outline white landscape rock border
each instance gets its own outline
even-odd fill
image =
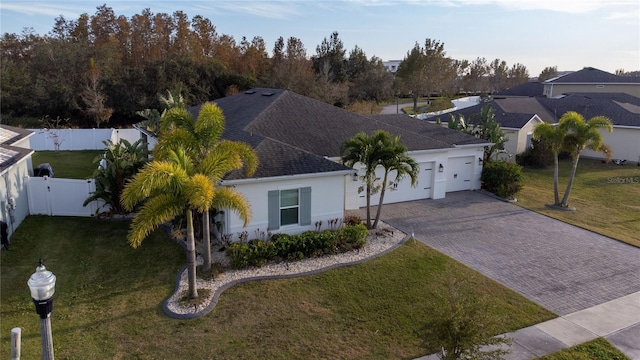
[[[186,267],[182,269],[177,279],[177,283],[172,295],[163,302],[163,310],[170,318],[185,319],[195,318],[209,313],[215,306],[221,293],[225,290],[236,284],[249,281],[295,277],[314,274],[331,269],[360,263],[390,252],[403,243],[407,238],[406,234],[380,221],[377,230],[370,230],[365,245],[360,249],[340,254],[315,258],[309,258],[293,262],[270,263],[262,267],[237,270],[227,270],[212,280],[197,279],[197,289],[209,289],[210,293],[201,306],[187,307],[180,305],[180,299],[184,291],[188,290],[188,278]],[[215,252],[212,261],[221,260],[226,258],[224,254]],[[201,263],[203,259],[199,257],[197,262]]]

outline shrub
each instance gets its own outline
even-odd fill
[[[234,242],[227,247],[226,254],[230,259],[231,266],[236,269],[240,269],[252,266],[262,267],[267,261],[278,258],[293,261],[300,260],[306,257],[315,257],[343,252],[363,247],[366,242],[368,231],[364,225],[360,223],[356,225],[345,225],[338,230],[308,231],[298,235],[274,234],[270,241],[252,240],[246,243],[242,242]]]
[[[522,166],[533,167],[538,168],[542,168],[547,166],[553,164],[553,154],[549,145],[545,139],[535,140],[537,139],[532,139],[532,147],[528,149],[523,153],[516,156],[517,163]]]
[[[359,216],[355,215],[349,215],[344,217],[344,224],[347,225],[357,225],[362,223],[362,219]]]
[[[337,237],[338,237],[338,243],[337,245],[340,252],[344,252],[363,247],[366,242],[366,238],[368,234],[368,230],[364,224],[357,224],[359,225],[348,226],[344,226],[339,229]]]
[[[503,161],[493,161],[485,163],[481,176],[482,184],[482,188],[497,195],[499,197],[511,199],[522,189],[522,180],[523,178],[521,166]]]

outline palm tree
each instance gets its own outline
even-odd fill
[[[125,187],[122,196],[122,205],[129,211],[133,210],[142,200],[146,201],[135,215],[128,234],[128,241],[133,248],[137,248],[147,236],[161,224],[171,220],[184,213],[186,217],[187,229],[187,238],[186,242],[189,291],[189,298],[197,298],[196,277],[196,259],[192,212],[201,211],[210,208],[214,193],[214,187],[209,178],[204,175],[194,172],[193,162],[182,148],[175,151],[169,151],[166,160],[155,160],[148,163],[141,169]]]
[[[360,164],[365,165],[365,173],[361,177],[365,183],[367,228],[376,228],[380,215],[380,209],[382,205],[390,172],[396,171],[395,181],[400,180],[407,175],[411,177],[412,187],[417,183],[418,164],[406,154],[407,148],[399,143],[399,137],[392,138],[391,134],[382,130],[377,130],[371,137],[362,131],[349,139],[341,147],[342,163],[350,167]],[[371,195],[375,194],[379,189],[381,193],[378,210],[373,225],[371,223],[370,208],[371,204]],[[381,185],[376,184],[380,180],[376,175],[376,169],[381,165],[384,169],[384,178]]]
[[[604,116],[597,116],[586,121],[582,115],[576,112],[571,111],[564,114],[560,119],[558,127],[566,133],[564,141],[564,149],[571,154],[572,162],[572,168],[568,184],[561,203],[562,207],[567,207],[568,199],[570,194],[578,163],[581,153],[585,149],[601,152],[607,156],[607,160],[611,160],[612,152],[609,146],[603,142],[603,138],[600,129],[605,129],[612,133],[613,127],[611,120]]]
[[[161,123],[161,136],[154,150],[154,156],[159,159],[165,158],[169,152],[182,146],[194,162],[194,166],[197,172],[208,177],[215,187],[228,172],[245,168],[246,176],[252,176],[258,166],[258,158],[253,148],[247,144],[239,142],[223,140],[221,138],[224,128],[225,119],[220,108],[212,103],[204,103],[201,108],[196,122],[184,107],[175,107],[168,110],[162,118]],[[248,203],[239,193],[232,189],[217,187],[216,195],[213,200],[212,207],[217,209],[224,208],[232,210],[243,215],[243,219],[248,219],[250,210]],[[208,272],[211,267],[210,214],[211,207],[203,210],[203,271]]]
[[[93,162],[100,164],[94,174],[96,190],[84,201],[83,206],[86,206],[93,201],[98,200],[103,200],[110,208],[111,213],[120,214],[124,213],[124,209],[121,204],[120,197],[126,182],[130,178],[134,176],[146,161],[147,151],[142,145],[141,140],[131,143],[125,139],[121,139],[116,145],[110,140],[102,141],[106,148],[105,153],[95,158]]]
[[[384,149],[383,156],[380,161],[380,165],[384,168],[384,173],[381,188],[381,193],[375,219],[372,228],[376,228],[381,214],[381,210],[385,193],[387,186],[388,177],[391,172],[395,172],[395,177],[393,182],[400,182],[404,177],[409,176],[411,180],[411,187],[417,186],[418,181],[419,165],[414,159],[407,154],[407,147],[399,143],[399,136],[391,138],[390,134],[386,133],[382,139]]]
[[[382,145],[385,135],[384,131],[378,130],[370,137],[364,132],[357,133],[355,136],[345,141],[341,147],[342,163],[350,167],[354,167],[358,163],[365,166],[365,173],[361,177],[365,183],[366,211],[367,228],[371,229],[371,220],[370,209],[371,195],[378,191],[379,187],[375,184],[378,179],[375,172],[376,168],[380,165],[380,160],[384,150]]]
[[[566,131],[565,129],[546,123],[540,123],[534,129],[533,138],[537,140],[541,139],[545,139],[553,153],[554,161],[554,205],[559,206],[560,202],[558,186],[559,178],[559,162],[558,157],[563,148]]]

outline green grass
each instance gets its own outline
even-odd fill
[[[93,162],[96,157],[103,154],[104,150],[85,150],[81,151],[35,151],[32,157],[33,166],[44,163],[50,163],[54,171],[54,176],[60,178],[83,179],[89,178],[93,176],[94,170],[98,167]]]
[[[302,278],[253,282],[234,286],[223,293],[215,309],[206,316],[191,320],[171,320],[161,311],[161,303],[173,290],[175,278],[185,259],[183,250],[160,231],[156,232],[137,249],[130,248],[125,237],[130,223],[101,221],[95,219],[34,216],[27,218],[12,237],[12,252],[1,251],[0,353],[8,355],[10,328],[22,327],[22,352],[24,360],[40,358],[39,322],[25,283],[35,269],[38,257],[43,256],[45,265],[58,277],[52,322],[54,343],[57,359],[123,358],[308,359],[388,359],[413,358],[438,350],[423,348],[417,332],[431,317],[436,292],[444,292],[448,277],[469,279],[476,293],[489,295],[495,305],[494,316],[500,318],[499,334],[554,318],[553,314],[504,287],[418,242],[410,242],[389,254],[366,263]]]
[[[598,160],[586,159],[580,159],[573,187],[569,199],[569,206],[577,208],[575,212],[556,210],[545,207],[546,203],[553,203],[553,166],[543,169],[524,169],[525,180],[523,189],[518,195],[518,205],[526,208],[636,246],[640,246],[640,215],[640,167],[633,165],[619,166],[611,164],[605,164]],[[564,193],[570,172],[570,160],[560,161],[560,171],[559,190],[561,198]]]
[[[538,358],[540,360],[626,360],[630,359],[614,347],[604,338],[598,338],[589,342],[574,346],[570,348],[559,351],[550,355]]]

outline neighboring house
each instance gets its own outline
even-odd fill
[[[640,98],[640,77],[628,77],[620,76],[590,67],[586,67],[581,70],[573,72],[547,80],[543,83],[544,85],[543,95],[550,98],[570,93],[625,93]]]
[[[482,108],[487,105],[493,108],[495,119],[501,126],[507,140],[504,146],[507,156],[505,157],[500,156],[500,159],[515,161],[514,155],[522,153],[531,146],[531,140],[534,127],[538,124],[544,122],[555,123],[555,117],[543,106],[534,98],[521,97],[511,97],[486,101],[471,107],[452,112],[439,116],[433,116],[425,120],[432,122],[439,122],[447,127],[451,115],[457,118],[462,116],[466,123],[476,125],[479,121]]]
[[[602,131],[603,139],[612,149],[614,159],[625,159],[631,161],[640,162],[640,98],[622,93],[573,93],[557,98],[538,98],[539,102],[558,117],[568,111],[575,111],[583,115],[586,120],[596,116],[605,116],[612,120],[614,132]],[[600,158],[606,157],[602,153],[585,150],[583,154],[585,157]]]
[[[568,73],[544,82],[542,92],[536,93],[541,88],[539,83],[531,82],[508,89],[494,95],[494,101],[503,104],[504,117],[515,117],[509,113],[534,113],[543,121],[555,124],[565,112],[574,111],[583,115],[587,120],[595,116],[606,116],[612,120],[614,129],[612,133],[602,131],[604,141],[613,149],[613,158],[640,162],[640,77],[623,77],[588,67],[579,71]],[[506,146],[508,151],[516,150],[516,154],[522,150],[522,134],[530,135],[530,129],[519,130],[517,147],[513,141],[512,127],[515,122],[511,119],[499,119],[497,110],[495,115],[510,139]],[[585,151],[583,156],[602,159],[606,156],[599,152]],[[520,104],[516,98],[527,101]],[[523,144],[529,144],[527,139]],[[540,105],[544,110],[539,110]]]
[[[483,150],[486,142],[465,134],[402,115],[361,116],[298,94],[284,90],[258,88],[214,101],[225,114],[226,124],[223,138],[248,143],[254,148],[261,162],[254,176],[247,179],[241,171],[231,172],[220,184],[224,186],[232,186],[247,197],[252,207],[252,220],[246,228],[235,214],[227,212],[216,220],[224,224],[224,233],[233,235],[247,230],[251,235],[259,231],[298,233],[315,228],[316,223],[322,221],[326,229],[329,220],[343,218],[345,209],[355,209],[365,206],[364,194],[358,191],[363,185],[361,169],[357,166],[353,169],[340,164],[340,148],[345,141],[361,131],[371,134],[380,128],[399,136],[401,141],[420,165],[419,185],[412,189],[409,179],[393,184],[385,196],[385,203],[431,198],[442,198],[450,191],[479,189]],[[189,109],[194,117],[199,113],[200,105]],[[377,204],[377,195],[371,202]]]
[[[402,60],[386,60],[388,61],[383,61],[383,65],[385,66],[386,70],[390,72],[395,75]]]
[[[14,231],[30,212],[26,184],[27,178],[32,171],[32,167],[31,156],[34,152],[30,148],[30,137],[33,133],[32,131],[13,127],[5,125],[0,125],[0,219],[8,224],[9,235]]]

